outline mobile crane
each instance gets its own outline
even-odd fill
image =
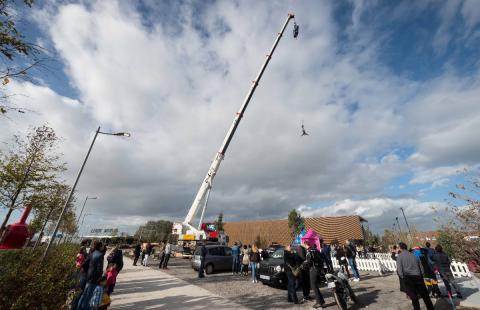
[[[234,120],[227,133],[221,145],[220,150],[216,153],[209,169],[194,199],[186,217],[182,224],[182,231],[184,234],[180,239],[193,241],[208,240],[207,233],[212,230],[205,229],[206,225],[202,226],[206,208],[208,201],[214,178],[217,173],[221,163],[224,158],[229,145],[237,129],[240,122],[266,68],[269,63],[276,48],[289,22],[295,18],[294,14],[289,13],[286,20],[277,36],[271,49],[259,71],[255,80],[252,81],[252,85],[245,98],[239,110],[236,114]],[[202,208],[200,220],[198,227],[194,227],[192,223],[196,215],[200,208]],[[216,237],[221,244],[226,244],[227,238],[224,233],[217,233]],[[299,26],[294,22],[293,35],[296,39],[299,31]]]

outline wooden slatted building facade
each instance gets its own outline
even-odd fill
[[[292,243],[292,236],[286,219],[278,220],[265,220],[251,221],[229,222],[224,224],[225,233],[229,236],[230,244],[239,240],[243,244],[252,244],[258,235],[269,244],[275,242],[282,245],[286,245]],[[305,226],[307,230],[311,228],[321,235],[325,242],[331,243],[335,239],[343,243],[346,240],[364,240],[364,232],[363,223],[368,221],[359,216],[339,216],[337,217],[319,217],[305,218]]]

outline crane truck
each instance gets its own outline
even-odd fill
[[[202,240],[209,241],[215,241],[225,245],[228,242],[227,237],[223,232],[217,232],[214,223],[203,223],[206,208],[212,187],[212,183],[217,173],[221,163],[225,156],[227,150],[249,103],[260,81],[285,30],[290,21],[295,18],[294,14],[289,13],[286,20],[277,36],[271,49],[259,71],[249,90],[224,139],[219,150],[215,155],[213,160],[202,183],[182,224],[182,233],[179,237],[179,242],[193,242]],[[202,209],[199,223],[197,227],[194,226],[193,221],[199,210]],[[294,22],[293,35],[296,39],[298,35],[299,26]]]

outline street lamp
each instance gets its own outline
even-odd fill
[[[80,231],[80,230],[83,225],[85,218],[86,217],[92,215],[96,215],[92,213],[85,213],[83,217],[82,221],[79,227],[79,233]]]
[[[86,197],[80,213],[78,217],[76,225],[78,226],[78,222],[79,222],[83,212],[88,199],[93,200],[98,198],[96,197],[88,197],[88,194]]]
[[[55,227],[55,228],[43,255],[42,261],[45,259],[58,231],[59,227],[68,204],[72,198],[74,192],[77,185],[86,163],[89,157],[91,151],[98,135],[99,134],[110,135],[117,136],[130,137],[130,134],[125,132],[112,133],[102,132],[100,131],[101,127],[99,126],[95,133],[94,137],[89,148],[85,158],[79,171],[73,186],[65,203]]]
[[[88,194],[85,199],[80,213],[77,219],[76,224],[77,229],[74,233],[70,235],[70,238],[65,237],[64,242],[64,243],[68,240],[70,241],[76,236],[74,235],[78,236],[78,225],[83,212],[87,202],[87,200],[92,199],[97,199],[97,197],[88,197]]]

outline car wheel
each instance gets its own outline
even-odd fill
[[[212,264],[208,264],[205,268],[206,275],[207,274],[212,274],[214,269]]]

